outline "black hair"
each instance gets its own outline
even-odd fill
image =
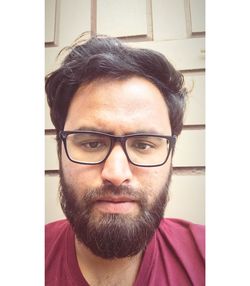
[[[58,132],[63,130],[69,106],[74,94],[81,85],[86,84],[98,79],[106,78],[114,80],[125,79],[134,76],[142,77],[150,81],[157,86],[164,98],[168,109],[171,124],[172,134],[178,136],[182,130],[185,105],[185,99],[187,92],[184,86],[184,78],[182,74],[175,69],[165,56],[158,52],[152,50],[133,48],[126,45],[116,38],[95,36],[83,43],[71,46],[69,54],[65,58],[60,67],[46,76],[46,83],[45,87],[47,95],[47,99],[50,109],[50,116],[56,130],[58,143],[59,143]]]

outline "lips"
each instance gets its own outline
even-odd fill
[[[106,213],[129,213],[133,212],[138,211],[138,204],[135,199],[130,197],[125,196],[111,196],[109,197],[103,197],[96,200],[95,207],[100,211]]]
[[[104,197],[97,199],[97,202],[103,202],[118,203],[131,202],[135,202],[137,201],[133,198],[127,197],[121,196],[123,197],[119,197],[115,196],[117,197]]]

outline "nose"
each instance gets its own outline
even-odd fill
[[[129,183],[132,178],[132,173],[130,167],[130,165],[124,152],[120,144],[116,143],[108,157],[104,163],[104,164],[101,175],[103,181],[107,183],[107,182],[111,183],[116,186],[120,186],[120,185]]]

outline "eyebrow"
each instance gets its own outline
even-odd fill
[[[87,126],[82,126],[73,130],[75,131],[86,131],[99,132],[106,133],[110,135],[116,135],[115,132],[112,131],[108,129],[99,128],[90,126],[86,127]],[[134,134],[149,134],[158,135],[162,135],[162,132],[160,132],[154,129],[138,129],[132,132],[126,132],[121,135],[124,136]]]
[[[87,126],[83,126],[81,127],[80,127],[76,129],[73,130],[76,131],[81,131],[100,132],[106,133],[112,135],[114,135],[114,131],[113,133],[111,130],[99,128],[90,126],[86,127]]]

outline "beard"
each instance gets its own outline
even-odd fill
[[[88,189],[84,189],[81,199],[76,197],[77,190],[65,182],[64,173],[60,170],[60,185],[59,189],[61,206],[64,213],[71,225],[78,241],[82,243],[92,251],[97,256],[107,259],[130,257],[135,255],[144,250],[151,239],[163,216],[168,199],[168,190],[172,174],[171,170],[164,185],[151,204],[148,202],[147,195],[149,192],[154,193],[154,189],[137,189],[127,186],[121,186],[117,187],[111,184],[106,184],[98,188]],[[116,196],[128,196],[139,205],[139,212],[135,215],[127,214],[94,212],[93,208],[98,199],[109,195]]]

